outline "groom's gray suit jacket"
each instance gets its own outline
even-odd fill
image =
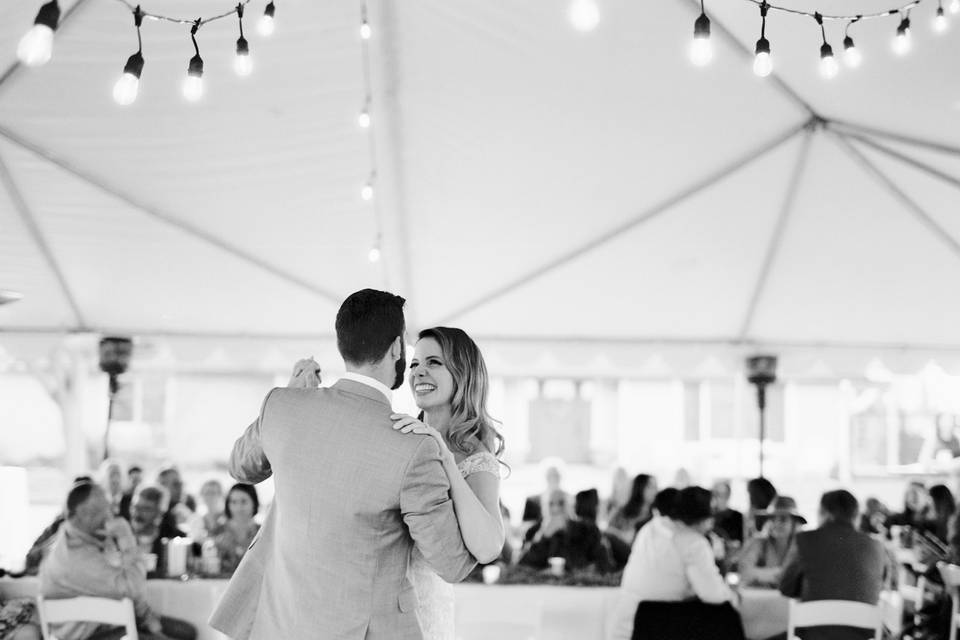
[[[256,640],[359,639],[420,639],[422,635],[416,613],[419,601],[406,573],[414,541],[432,567],[447,582],[461,581],[476,564],[462,541],[437,443],[430,437],[400,434],[392,429],[390,403],[376,388],[345,379],[328,389],[273,389],[266,398],[259,418],[235,443],[230,462],[231,474],[240,481],[256,483],[274,476],[275,500],[264,527],[239,566],[210,623],[232,637]]]

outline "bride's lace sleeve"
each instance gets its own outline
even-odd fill
[[[460,462],[458,466],[464,478],[480,472],[488,472],[500,478],[500,463],[494,455],[486,451],[481,451],[471,455]]]

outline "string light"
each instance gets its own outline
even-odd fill
[[[183,94],[186,99],[191,102],[197,102],[202,98],[204,88],[203,81],[204,63],[200,53],[196,38],[196,34],[201,24],[201,20],[199,18],[193,25],[191,29],[191,39],[195,49],[195,55],[191,58],[188,68],[188,72],[183,84]]]
[[[367,254],[368,261],[374,264],[380,262],[382,255],[382,229],[380,205],[379,200],[374,200],[375,192],[374,187],[376,183],[378,174],[378,159],[376,138],[370,130],[372,125],[373,89],[371,68],[370,37],[372,30],[368,20],[367,0],[361,0],[361,24],[360,28],[361,40],[361,66],[364,94],[363,106],[357,117],[358,126],[365,132],[369,155],[370,169],[369,177],[365,185],[360,190],[361,199],[365,202],[372,202],[370,209],[372,213],[375,232],[374,240]]]
[[[360,35],[361,39],[366,40],[370,40],[372,36],[372,29],[368,21],[367,14],[367,9],[365,4],[362,8],[362,19],[360,29]]]
[[[22,63],[30,67],[37,67],[46,64],[52,56],[54,33],[58,25],[61,11],[57,0],[52,0],[41,6],[38,12],[33,25],[18,43],[17,56]]]
[[[822,16],[818,11],[815,15],[815,19],[820,27],[822,38],[822,44],[820,48],[820,75],[826,79],[831,79],[837,76],[839,70],[839,66],[834,56],[832,47],[827,41]]]
[[[766,77],[770,75],[773,69],[770,44],[765,35],[766,18],[768,12],[769,6],[765,1],[761,6],[761,34],[756,44],[755,51],[755,57],[753,65],[753,70],[756,75],[760,77]]]
[[[854,69],[859,67],[862,63],[862,55],[856,46],[853,39],[849,34],[849,30],[852,25],[859,21],[859,16],[847,24],[844,41],[844,61],[849,68]]]
[[[893,41],[893,49],[896,54],[902,56],[908,53],[912,47],[909,12],[901,21],[897,29],[896,35]]]
[[[583,32],[589,32],[594,30],[598,26],[600,19],[600,10],[595,0],[572,0],[568,10],[568,19],[576,30]]]
[[[243,4],[238,4],[237,9],[237,13],[239,25],[239,37],[236,43],[236,55],[234,61],[234,70],[237,75],[243,77],[249,76],[252,72],[252,61],[249,54],[249,45],[243,33],[243,19],[244,9]]]
[[[372,119],[370,113],[370,99],[368,97],[364,106],[357,118],[358,126],[363,129],[369,129],[372,123]]]
[[[361,199],[368,202],[372,200],[374,196],[374,188],[373,184],[374,180],[372,175],[368,182],[362,187],[361,192]]]
[[[113,98],[120,106],[127,106],[133,103],[138,95],[140,79],[145,62],[142,53],[141,27],[143,19],[143,13],[138,5],[134,12],[134,18],[138,41],[138,50],[128,58],[121,76],[116,83],[113,90]]]
[[[271,0],[266,6],[263,15],[258,24],[258,31],[261,36],[268,37],[274,33],[275,29],[275,3]]]
[[[941,34],[945,33],[949,27],[949,22],[945,14],[942,4],[942,0],[941,1],[937,9],[935,17],[933,21],[933,29],[936,33]]]
[[[713,51],[710,39],[711,29],[710,21],[705,12],[704,4],[704,0],[701,0],[701,13],[695,22],[694,33],[694,38],[691,44],[690,51],[690,59],[693,64],[698,67],[703,67],[709,64],[713,57]]]
[[[379,262],[382,256],[382,250],[381,252],[379,237],[376,242],[369,251],[368,255],[368,259],[371,263],[375,263]]]

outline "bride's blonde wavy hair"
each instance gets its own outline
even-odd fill
[[[462,329],[446,327],[434,327],[419,332],[418,339],[430,338],[437,341],[442,351],[446,367],[451,373],[454,383],[454,392],[451,402],[451,423],[447,433],[447,441],[464,455],[470,455],[477,452],[479,442],[499,459],[504,451],[504,439],[495,426],[496,421],[487,413],[487,403],[489,392],[489,376],[481,351],[473,340]]]

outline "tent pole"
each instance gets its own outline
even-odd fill
[[[832,131],[832,135],[839,145],[870,175],[883,186],[912,213],[921,224],[943,241],[956,256],[960,259],[960,242],[942,227],[918,204],[908,195],[888,176],[871,162],[860,150],[856,148],[844,134]]]
[[[767,281],[780,249],[789,218],[793,210],[801,181],[808,162],[814,129],[810,127],[804,135],[802,145],[785,193],[779,216],[768,246],[760,272],[756,281],[744,319],[740,333],[740,340],[746,340],[762,296],[765,290]]]
[[[953,146],[899,133],[888,131],[873,127],[866,126],[838,120],[831,120],[828,126],[834,126],[843,129],[849,129],[859,133],[869,135],[924,148],[954,155],[960,155],[960,147]],[[842,130],[838,133],[845,133]]]
[[[960,179],[919,160],[890,148],[867,137],[859,134],[851,133],[843,133],[847,138],[855,140],[901,162],[928,174],[933,177],[941,180],[955,187],[960,188]]]
[[[19,60],[15,60],[0,75],[0,90],[7,88],[12,79],[23,69],[23,65]],[[85,4],[88,0],[77,0],[74,4],[64,12],[60,19],[57,32],[62,33],[67,24],[72,23],[71,19],[75,14],[79,8]]]
[[[3,185],[29,233],[59,285],[62,293],[67,301],[80,328],[86,327],[84,316],[76,299],[68,283],[64,273],[42,231],[37,223],[36,217],[24,197],[8,167],[4,159],[0,156],[0,181]]]
[[[468,304],[446,315],[439,323],[448,323],[516,290],[537,279],[613,240],[622,234],[642,225],[670,210],[674,207],[726,178],[778,148],[819,120],[815,118],[810,118],[801,124],[794,126],[735,159],[722,168],[707,175],[688,187],[656,204],[647,210],[582,245],[567,252],[530,271],[505,285],[497,288]]]
[[[51,152],[25,139],[4,126],[0,125],[0,137],[30,152],[87,184],[145,214],[160,221],[173,228],[197,239],[280,279],[307,291],[335,305],[339,305],[342,300],[341,296],[269,263],[258,257],[215,236],[211,233],[138,200],[134,196],[55,155]]]

